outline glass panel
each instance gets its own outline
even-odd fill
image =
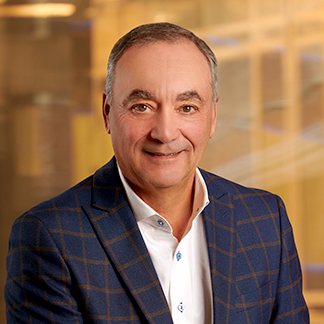
[[[283,100],[282,87],[282,67],[281,54],[279,53],[273,52],[271,53],[266,53],[262,58],[262,84],[263,106],[263,128],[269,130],[276,132],[282,132],[284,129],[283,116],[283,112],[285,105],[285,101]]]
[[[324,277],[324,226],[323,222],[324,162],[323,34],[324,0],[179,0],[141,0],[129,1],[94,0],[78,2],[75,13],[70,17],[26,18],[4,17],[4,9],[0,11],[0,227],[4,233],[1,237],[0,290],[3,291],[8,236],[13,220],[20,214],[34,205],[61,192],[92,173],[113,155],[110,140],[105,131],[101,115],[101,100],[105,82],[107,58],[110,50],[117,39],[132,28],[142,23],[169,21],[191,29],[210,44],[219,60],[219,96],[217,130],[204,155],[200,166],[244,185],[256,186],[280,194],[286,203],[294,230],[305,276],[306,297],[311,308],[312,323],[323,323]],[[3,295],[0,295],[0,322],[5,322]],[[0,1],[2,7],[18,0]]]

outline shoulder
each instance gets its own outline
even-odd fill
[[[234,196],[237,197],[244,195],[251,195],[272,196],[277,197],[276,195],[268,191],[256,188],[250,187],[245,186],[227,179],[221,177],[210,172],[200,169],[200,171],[204,179],[209,190],[215,191],[217,189],[224,192],[229,193]]]
[[[209,196],[215,199],[226,196],[229,198],[228,203],[230,203],[237,209],[241,209],[245,211],[250,210],[254,214],[259,214],[263,209],[269,212],[278,212],[279,209],[285,209],[282,199],[277,195],[268,191],[256,188],[248,187],[226,179],[204,170],[200,170],[208,189]]]
[[[64,219],[64,222],[68,221],[73,218],[74,220],[76,214],[81,213],[82,215],[82,206],[89,206],[93,204],[93,199],[94,191],[99,189],[108,187],[110,185],[114,185],[116,181],[115,173],[115,166],[114,159],[108,163],[99,169],[93,174],[59,195],[40,203],[23,214],[15,221],[17,223],[31,219],[34,219],[44,223],[55,222],[59,218]]]
[[[93,175],[92,175],[59,195],[48,200],[42,202],[27,211],[15,220],[12,230],[13,232],[19,228],[21,230],[22,228],[29,229],[36,228],[40,225],[44,224],[46,227],[53,228],[59,228],[60,226],[59,222],[63,215],[66,220],[72,219],[76,213],[77,213],[81,210],[81,206],[85,204],[90,204],[91,198],[91,190],[93,179]]]

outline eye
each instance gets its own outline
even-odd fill
[[[195,108],[191,106],[184,106],[181,108],[183,112],[188,113],[193,112],[191,111],[195,110]]]
[[[132,107],[132,109],[140,112],[144,112],[148,110],[149,108],[147,105],[143,104],[136,104],[136,105]]]

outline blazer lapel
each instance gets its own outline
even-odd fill
[[[215,176],[209,174],[203,173],[208,189],[210,203],[205,209],[203,213],[208,249],[209,259],[212,279],[213,299],[214,323],[229,323],[230,315],[231,311],[234,307],[236,294],[234,267],[234,260],[236,255],[235,240],[236,233],[234,219],[234,207],[231,200],[231,195],[223,189],[222,182]]]
[[[92,205],[83,207],[98,237],[110,260],[113,265],[145,316],[149,323],[172,323],[171,316],[165,298],[152,262],[144,242],[139,230],[134,216],[128,203],[119,178],[115,160],[113,159],[106,166],[98,171],[94,177],[93,188]]]

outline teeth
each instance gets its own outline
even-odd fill
[[[177,154],[178,154],[178,152],[174,153],[166,154],[158,153],[146,152],[150,154],[150,155],[159,156],[173,156]]]
[[[155,155],[160,156],[172,156],[176,154],[177,153],[165,154],[156,153]]]

